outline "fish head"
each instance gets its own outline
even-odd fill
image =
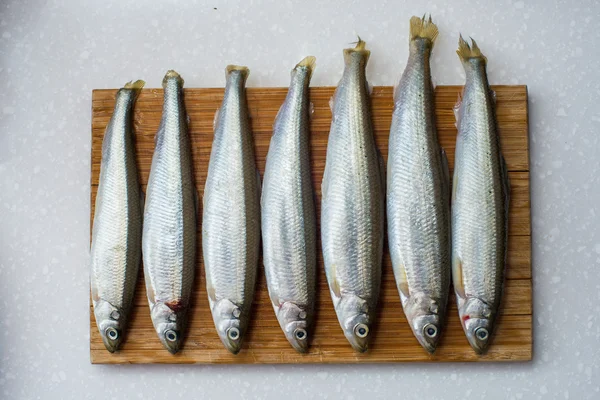
[[[287,339],[294,349],[302,353],[306,353],[308,350],[309,335],[308,331],[309,325],[309,321],[311,316],[309,310],[305,307],[303,307],[291,302],[284,302],[279,308],[277,312],[277,317]]]
[[[444,307],[439,306],[440,302],[424,294],[411,294],[403,303],[404,312],[408,320],[414,335],[422,346],[430,353],[435,352],[441,333],[442,321],[442,317],[438,314],[440,310],[444,310]]]
[[[121,308],[117,307],[106,301],[101,299],[94,304],[94,311],[96,322],[104,344],[107,350],[112,353],[116,351],[122,342],[126,318],[125,313]]]
[[[415,336],[421,345],[423,347],[430,353],[434,353],[438,343],[441,331],[440,317],[436,314],[429,313],[420,315],[412,319],[411,323],[411,327]]]
[[[339,320],[345,335],[352,347],[357,351],[361,353],[367,351],[370,333],[370,327],[372,323],[367,302],[363,299],[357,296],[351,295],[343,295],[336,308]]]
[[[489,345],[495,316],[488,304],[477,298],[469,298],[459,311],[460,318],[468,341],[472,348],[479,354],[485,353]]]
[[[214,304],[212,312],[215,325],[219,336],[223,344],[231,353],[236,354],[241,350],[242,341],[245,331],[245,327],[240,318],[242,313],[242,309],[228,299],[223,299]]]
[[[162,302],[157,302],[153,307],[151,313],[153,324],[160,340],[164,347],[172,354],[174,354],[178,352],[182,343],[183,332],[183,328],[185,325],[185,316],[186,318],[184,307],[179,308]]]

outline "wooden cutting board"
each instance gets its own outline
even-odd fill
[[[496,86],[498,120],[511,183],[509,243],[505,293],[495,336],[487,354],[483,356],[476,355],[467,342],[460,324],[453,293],[449,303],[447,323],[436,353],[430,356],[414,338],[402,310],[393,275],[387,245],[384,253],[382,288],[378,317],[368,352],[360,355],[352,350],[339,327],[327,286],[321,254],[319,258],[316,326],[309,354],[300,354],[291,348],[281,331],[268,298],[262,262],[260,262],[251,323],[239,355],[231,355],[222,345],[215,330],[208,305],[201,254],[201,229],[199,224],[197,270],[187,339],[179,353],[173,356],[163,348],[152,326],[141,271],[139,278],[128,332],[120,351],[112,354],[105,350],[90,307],[90,346],[92,363],[362,363],[409,361],[517,361],[530,360],[532,356],[532,301],[527,87],[523,86]],[[202,196],[207,171],[213,132],[213,117],[222,100],[224,89],[185,89],[185,100],[189,118],[197,189]],[[162,115],[163,89],[147,89],[142,91],[135,106],[134,120],[139,174],[144,191],[148,179],[155,136]],[[247,94],[256,150],[257,164],[262,176],[275,116],[287,93],[287,88],[249,88]],[[321,186],[331,114],[328,102],[334,91],[334,87],[314,87],[310,93],[315,111],[311,122],[312,174],[317,197],[317,217],[320,213]],[[92,96],[91,217],[92,221],[99,176],[102,138],[114,107],[116,90],[94,90]],[[456,131],[452,108],[461,90],[461,86],[437,86],[435,96],[438,134],[453,168]],[[372,94],[373,117],[377,145],[387,160],[388,137],[393,105],[392,87],[375,87]]]

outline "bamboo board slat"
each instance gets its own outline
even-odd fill
[[[508,165],[511,188],[507,271],[504,296],[495,336],[487,354],[482,356],[476,355],[468,344],[460,325],[453,293],[450,299],[447,322],[436,353],[430,356],[414,338],[403,313],[394,280],[387,245],[384,256],[382,286],[378,315],[368,353],[355,353],[346,340],[339,326],[327,287],[319,245],[317,291],[317,312],[313,337],[309,354],[300,354],[291,348],[280,329],[269,301],[261,259],[252,313],[252,320],[244,341],[243,350],[237,355],[232,355],[222,346],[214,327],[208,304],[200,246],[202,238],[198,234],[198,257],[193,299],[186,342],[178,354],[172,355],[163,349],[152,326],[141,271],[137,286],[133,309],[125,340],[119,352],[111,354],[104,349],[90,306],[90,340],[91,362],[100,364],[139,363],[364,363],[375,363],[407,361],[523,361],[532,359],[532,303],[527,88],[523,86],[494,86],[497,96],[497,113],[504,155]],[[202,196],[212,142],[214,114],[223,97],[223,89],[186,89],[184,95],[188,114],[197,190]],[[144,190],[147,182],[156,132],[162,115],[163,89],[144,89],[135,104],[134,119],[139,176]],[[286,88],[248,88],[247,95],[256,150],[257,165],[262,175],[275,116],[287,93]],[[310,95],[315,108],[311,124],[312,175],[317,198],[317,218],[320,213],[320,191],[331,115],[328,104],[334,87],[311,88]],[[116,90],[94,90],[92,97],[91,210],[92,221],[99,174],[102,138],[114,106]],[[448,155],[452,172],[456,132],[452,110],[462,86],[437,86],[435,99],[438,132],[441,143]],[[387,144],[393,104],[391,87],[375,87],[372,94],[373,120],[377,145],[387,161]]]

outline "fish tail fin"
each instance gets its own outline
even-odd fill
[[[458,48],[456,52],[460,59],[463,64],[472,59],[479,60],[485,65],[487,63],[487,59],[481,52],[476,42],[471,38],[472,45],[470,46],[463,38],[460,34],[459,40],[459,44]]]
[[[135,81],[130,81],[126,83],[123,87],[123,89],[125,89],[133,91],[134,99],[138,97],[141,90],[145,85],[145,81],[141,80],[137,80]]]
[[[124,86],[125,89],[130,89],[135,90],[137,91],[142,89],[145,85],[145,81],[141,80],[137,80],[135,81],[131,81],[126,83]]]
[[[431,43],[433,45],[439,33],[438,28],[432,21],[431,14],[427,20],[425,15],[421,18],[414,16],[410,19],[410,39],[411,41],[418,38],[428,39]]]
[[[308,71],[308,80],[310,81],[313,72],[316,66],[316,57],[312,56],[307,56],[302,60],[295,66],[294,70],[301,67],[306,67]]]
[[[353,57],[353,54],[360,54],[364,59],[365,65],[368,61],[370,56],[370,51],[366,49],[366,42],[364,41],[358,35],[358,40],[355,47],[353,48],[344,49],[344,59],[346,64],[350,63]]]
[[[250,72],[249,68],[245,66],[233,65],[228,65],[226,68],[226,77],[228,77],[237,72],[239,72],[240,75],[242,79],[243,84],[245,84]]]
[[[183,78],[180,75],[180,74],[173,70],[168,70],[163,80],[162,84],[163,88],[165,88],[168,80],[171,79],[176,79],[183,87],[184,82]]]

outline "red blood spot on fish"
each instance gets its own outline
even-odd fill
[[[468,315],[464,315],[462,318],[463,322],[469,320],[470,318],[470,316]]]
[[[176,313],[177,313],[184,310],[185,306],[181,300],[172,300],[174,301],[167,302],[164,304],[168,307],[173,311]]]

